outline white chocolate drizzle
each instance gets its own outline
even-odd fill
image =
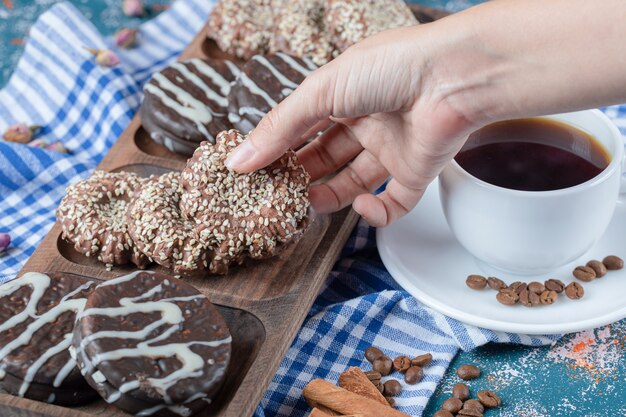
[[[36,332],[56,321],[58,317],[67,312],[72,311],[78,314],[82,311],[86,302],[86,298],[69,299],[92,286],[93,282],[88,282],[79,286],[61,299],[57,305],[40,315],[37,314],[37,306],[52,283],[49,275],[33,272],[29,272],[19,278],[9,282],[0,287],[0,297],[9,296],[24,286],[30,286],[32,290],[28,302],[22,311],[0,325],[0,332],[5,331],[29,319],[33,320],[19,336],[0,348],[0,361],[16,350],[30,343]],[[18,395],[23,397],[27,392],[40,369],[52,358],[58,354],[67,350],[71,345],[72,334],[68,333],[55,345],[50,347],[44,352],[26,369],[22,383],[18,391]],[[57,373],[53,382],[54,387],[60,387],[77,363],[70,357],[66,363]],[[0,370],[2,378],[7,373],[3,366]],[[55,396],[51,395],[52,401],[49,397],[49,403],[54,401]]]

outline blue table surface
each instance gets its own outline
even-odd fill
[[[462,352],[456,357],[429,404],[424,416],[432,416],[450,394],[452,386],[459,381],[454,372],[457,367],[466,363],[477,364],[482,370],[482,377],[468,384],[474,393],[482,389],[491,389],[497,391],[503,399],[502,408],[486,412],[486,416],[518,417],[564,417],[577,416],[600,417],[626,416],[626,320],[604,328],[568,335],[552,347],[532,348],[510,345],[489,345],[471,352]],[[40,13],[51,6],[56,0],[2,0],[0,7],[0,85],[5,85],[21,53],[28,28]],[[123,15],[120,8],[121,0],[71,0],[104,34],[113,34],[120,26],[137,26],[144,19],[130,18]],[[456,11],[480,2],[476,0],[421,0],[414,3]],[[150,17],[167,7],[170,0],[152,0],[146,2],[150,7]]]

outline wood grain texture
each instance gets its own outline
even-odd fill
[[[198,415],[203,416],[244,417],[252,415],[327,277],[330,270],[358,219],[358,215],[349,208],[332,215],[317,216],[299,243],[287,247],[278,257],[234,269],[228,276],[208,276],[187,280],[216,304],[226,319],[233,335],[233,362],[227,379],[214,404]],[[142,128],[140,119],[136,115],[97,168],[109,171],[131,171],[145,176],[183,169],[186,159],[153,142]],[[133,268],[117,267],[108,272],[101,264],[74,251],[72,247],[60,238],[61,228],[57,222],[19,273],[61,271],[106,280],[128,273]],[[121,417],[129,415],[102,401],[74,408],[51,405],[0,393],[0,416],[57,417],[89,417],[100,416]],[[204,27],[181,56],[180,60],[196,57],[226,57],[213,43],[207,41]],[[167,269],[152,266],[153,270],[171,274]]]

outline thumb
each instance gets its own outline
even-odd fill
[[[332,114],[333,94],[331,72],[326,67],[322,67],[312,73],[285,99],[269,112],[251,132],[246,140],[232,151],[226,162],[228,168],[243,173],[248,172],[265,167],[281,156],[290,148],[298,146],[307,139],[307,133],[320,124],[319,122],[327,119]]]

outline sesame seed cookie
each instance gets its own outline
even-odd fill
[[[192,275],[201,274],[207,270],[208,266],[209,252],[206,246],[201,243],[198,237],[195,221],[182,216],[179,206],[180,198],[180,172],[171,172],[158,176],[153,175],[147,180],[128,207],[127,216],[129,232],[138,248],[152,260],[163,267],[172,269],[176,273],[183,275]]]
[[[62,228],[62,238],[73,244],[76,251],[88,257],[95,256],[101,262],[105,263],[108,270],[114,265],[123,265],[132,262],[140,268],[146,268],[149,264],[149,259],[138,250],[128,232],[126,220],[126,212],[127,206],[135,191],[140,188],[145,180],[132,173],[126,172],[110,173],[103,171],[95,171],[92,176],[69,187],[56,212],[56,216]]]
[[[190,156],[202,141],[207,140],[213,142],[216,134],[231,127],[227,117],[228,107],[227,97],[232,83],[240,72],[238,67],[229,60],[195,58],[184,62],[177,62],[154,74],[151,80],[144,87],[145,96],[140,109],[142,125],[154,141],[179,154]]]
[[[309,176],[293,151],[289,151],[281,158],[263,169],[247,174],[239,174],[226,168],[225,161],[232,150],[245,139],[237,130],[220,132],[214,145],[205,142],[196,151],[181,174],[182,192],[180,206],[183,215],[188,219],[196,219],[199,239],[212,248],[213,256],[210,265],[211,272],[226,273],[230,264],[239,264],[246,258],[261,259],[273,256],[287,243],[298,240],[306,227],[309,204],[308,196]]]
[[[242,59],[247,60],[256,54],[263,54],[268,51],[269,43],[275,22],[273,8],[282,6],[286,0],[249,0],[227,1],[221,0],[214,8],[209,18],[207,37],[214,40],[221,50]]]
[[[325,64],[334,58],[336,51],[331,41],[331,36],[326,27],[324,16],[326,8],[326,0],[292,0],[286,4],[281,12],[277,17],[273,34],[269,42],[270,53],[283,52],[294,56],[310,58],[316,64],[320,66]]]
[[[349,47],[367,37],[383,31],[395,28],[414,25],[419,23],[404,0],[328,0],[327,11],[325,15],[326,26],[331,34],[334,45],[341,53]]]

